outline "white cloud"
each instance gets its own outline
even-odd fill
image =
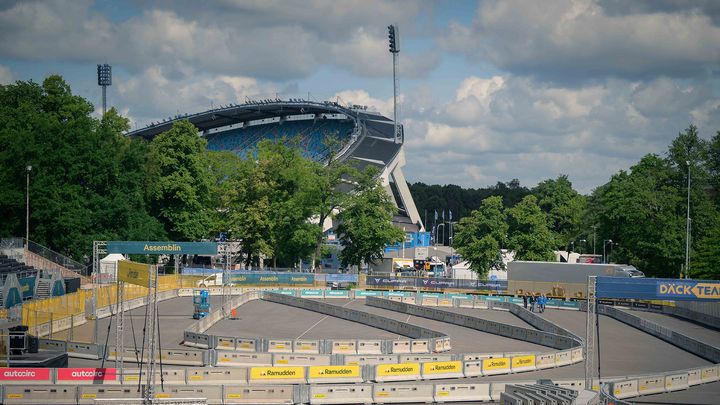
[[[528,74],[562,80],[610,75],[635,78],[657,75],[685,77],[720,68],[720,26],[713,23],[713,16],[691,6],[686,10],[664,10],[660,7],[643,10],[639,8],[632,13],[609,13],[600,2],[589,0],[548,0],[537,2],[514,0],[480,2],[474,22],[470,26],[454,22],[438,40],[438,44],[446,50],[463,53],[475,60],[490,61],[502,69],[518,74]]]
[[[223,2],[210,4],[194,2],[155,4],[142,13],[117,22],[92,11],[92,3],[88,1],[58,1],[51,2],[19,2],[0,10],[0,55],[26,61],[62,60],[67,63],[94,63],[104,61],[119,65],[134,73],[145,71],[149,61],[164,68],[169,75],[183,76],[183,68],[223,75],[241,75],[274,80],[286,80],[310,76],[321,66],[328,64],[361,76],[389,75],[390,63],[376,63],[390,57],[386,49],[385,23],[378,24],[377,16],[404,21],[412,28],[416,16],[424,10],[424,3],[387,1],[361,2],[314,1],[294,3],[281,1]],[[422,76],[437,66],[440,58],[435,52],[404,53],[409,62],[404,73],[411,77]]]
[[[710,137],[720,126],[720,99],[707,91],[707,83],[678,81],[665,78],[644,82],[611,79],[577,87],[567,87],[545,83],[525,77],[505,75],[487,78],[469,77],[458,83],[454,99],[429,111],[423,109],[422,113],[411,104],[409,117],[404,120],[408,161],[407,177],[412,181],[451,183],[475,187],[518,178],[523,184],[531,186],[542,180],[567,173],[580,191],[586,192],[606,182],[612,174],[633,164],[647,153],[663,153],[673,138],[691,123],[697,124],[705,137]]]
[[[387,117],[393,117],[393,97],[384,100],[372,97],[366,90],[346,90],[336,93],[331,99],[338,98],[341,104],[354,104],[368,106],[369,109],[380,113]],[[401,94],[398,101],[400,105],[403,102],[404,98]]]
[[[274,97],[275,87],[259,84],[255,79],[241,76],[215,76],[204,74],[194,74],[190,73],[181,80],[171,80],[162,67],[154,65],[139,74],[117,84],[118,104],[128,106],[127,114],[133,118],[134,123],[145,126],[151,120],[155,121],[159,118],[174,116],[178,114],[191,113],[207,110],[214,106],[245,102],[245,97],[252,98]]]

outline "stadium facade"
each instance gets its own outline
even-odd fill
[[[149,139],[170,129],[175,121],[187,119],[198,128],[200,135],[206,138],[210,150],[234,152],[243,158],[256,151],[258,143],[263,140],[297,139],[302,155],[326,164],[331,151],[325,141],[328,136],[338,139],[340,146],[335,148],[337,158],[361,168],[373,166],[380,170],[382,183],[399,210],[393,222],[407,232],[424,231],[423,224],[407,185],[402,169],[405,164],[405,157],[403,148],[404,132],[401,125],[396,137],[394,121],[360,105],[344,106],[332,101],[318,102],[294,99],[285,101],[276,99],[249,102],[241,105],[230,105],[191,115],[176,116],[159,123],[154,123],[144,128],[129,132],[127,136],[137,136]]]

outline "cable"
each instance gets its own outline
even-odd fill
[[[109,340],[109,336],[111,329],[112,322],[114,315],[112,308],[112,305],[110,305],[110,318],[108,326],[107,334],[106,335],[105,346],[107,349]],[[116,361],[118,360],[117,359],[120,354],[117,349],[118,347],[118,342],[115,342]],[[104,368],[105,361],[107,356],[103,356],[103,358],[101,364],[101,368]],[[116,312],[118,307],[118,303],[116,301]],[[96,318],[95,321],[97,322],[100,320]],[[108,290],[108,294],[109,296],[109,292]]]
[[[157,306],[156,307],[155,313],[156,315],[157,332],[157,336],[159,355],[160,376],[161,382],[161,390],[165,391],[164,390],[164,382],[163,369],[162,354],[161,337],[159,321],[159,312]]]
[[[142,378],[142,374],[144,354],[146,335],[147,331],[146,330],[148,314],[148,309],[149,305],[146,302],[145,309],[145,316],[144,318],[146,321],[143,327],[143,339],[141,349],[140,361],[141,360],[139,369],[138,388],[137,392],[141,391]]]
[[[131,331],[132,331],[134,347],[135,355],[136,359],[136,363],[140,363],[139,354],[139,352],[137,348],[137,341],[135,332],[133,318],[131,313],[130,315]]]

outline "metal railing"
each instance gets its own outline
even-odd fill
[[[29,240],[26,240],[26,247],[28,251],[40,256],[61,266],[76,273],[87,276],[87,274],[83,274],[86,270],[86,266],[66,256],[61,254],[41,245]]]

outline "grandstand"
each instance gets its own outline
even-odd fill
[[[294,99],[285,101],[277,99],[273,100],[251,101],[241,105],[232,105],[190,115],[181,115],[128,133],[127,136],[137,136],[150,139],[170,129],[175,121],[186,119],[198,128],[200,135],[206,138],[210,151],[230,151],[244,158],[256,156],[258,142],[265,140],[297,145],[304,157],[326,164],[331,154],[342,161],[351,163],[362,169],[368,166],[374,166],[380,170],[383,184],[401,213],[393,221],[408,232],[422,231],[424,228],[402,172],[405,161],[403,148],[404,134],[401,126],[400,139],[395,138],[394,121],[362,106],[343,106],[336,102],[318,102]],[[397,198],[393,195],[391,183],[395,186]]]
[[[4,285],[7,278],[10,274],[15,274],[18,279],[29,277],[35,277],[38,270],[31,266],[28,266],[20,262],[5,255],[0,254],[0,283]]]

